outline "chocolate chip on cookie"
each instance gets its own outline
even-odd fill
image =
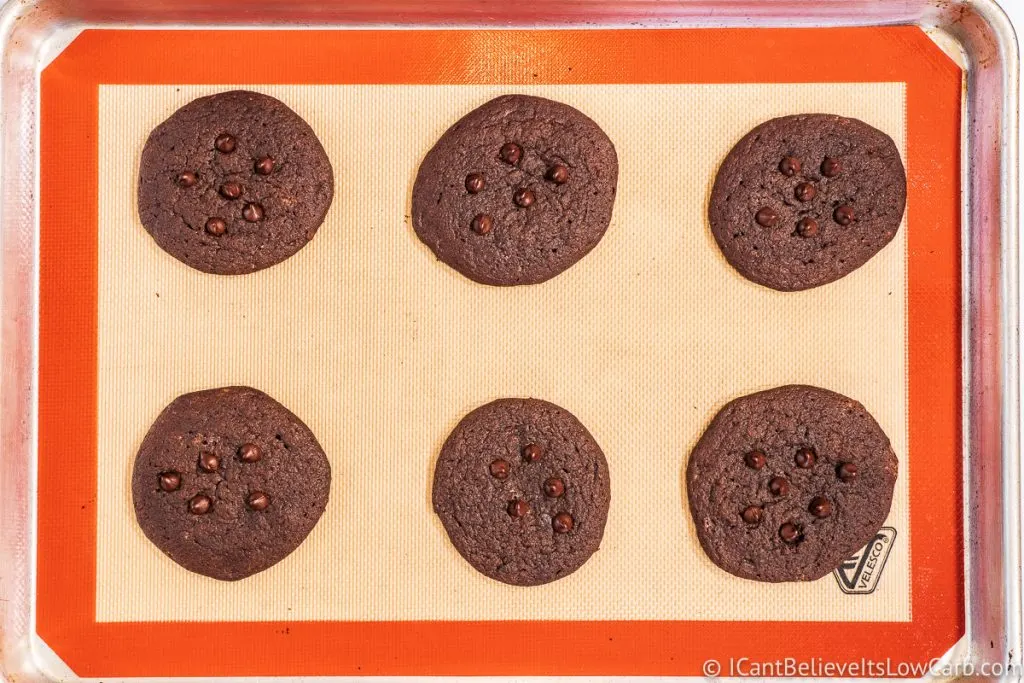
[[[238,580],[271,567],[299,546],[319,520],[328,500],[331,477],[330,465],[314,435],[294,414],[262,392],[244,386],[195,392],[178,397],[165,408],[149,430],[136,457],[132,480],[132,493],[137,520],[146,536],[175,562],[194,572],[222,580]]]
[[[151,132],[142,153],[138,185],[138,208],[143,225],[159,245],[177,259],[204,272],[222,274],[250,273],[283,261],[309,243],[323,221],[333,198],[333,171],[322,146],[310,126],[283,103],[271,97],[250,91],[230,91],[194,100],[179,109]]]
[[[809,386],[786,386],[734,399],[717,414],[691,453],[686,469],[687,495],[699,542],[710,559],[725,570],[740,577],[769,582],[812,580],[825,576],[873,538],[888,516],[899,465],[886,435],[861,404],[833,392]],[[753,468],[751,461],[762,462],[751,453],[763,455],[763,466]]]
[[[598,548],[603,535],[610,499],[609,473],[603,452],[585,427],[569,412],[548,402],[534,399],[502,399],[479,407],[464,417],[448,437],[438,459],[433,482],[433,506],[457,551],[478,571],[496,580],[515,585],[538,585],[564,577],[581,567]]]
[[[711,229],[724,256],[745,278],[774,289],[786,291],[801,290],[832,282],[859,268],[894,238],[903,216],[906,198],[906,174],[896,145],[886,134],[858,120],[820,113],[776,118],[757,126],[738,142],[725,159],[714,181],[708,213]]]
[[[563,480],[558,477],[553,477],[546,480],[543,485],[543,489],[546,496],[553,498],[561,497],[564,493],[565,487]]]
[[[181,475],[177,472],[169,471],[171,472],[164,472],[159,475],[159,486],[161,490],[169,492],[175,491],[180,487],[181,481]]]
[[[463,117],[443,135],[422,161],[413,190],[413,226],[418,236],[439,259],[474,281],[492,285],[539,284],[569,268],[596,246],[609,226],[619,167],[615,150],[605,133],[586,115],[567,105],[533,96],[509,95],[492,100]]]

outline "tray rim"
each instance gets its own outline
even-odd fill
[[[582,17],[597,17],[588,26],[686,27],[827,26],[914,24],[944,36],[960,48],[966,79],[962,139],[963,432],[964,529],[980,529],[965,543],[965,638],[949,655],[950,660],[978,664],[984,661],[1021,661],[1020,545],[1019,357],[1017,256],[1017,137],[1018,53],[1013,27],[995,0],[904,0],[900,2],[824,0],[811,4],[797,0],[759,4],[754,0],[685,0],[666,9],[653,0],[624,3],[585,0],[570,7],[573,13],[538,11],[536,26],[578,29]],[[9,2],[0,13],[3,67],[0,71],[0,114],[5,122],[0,137],[0,255],[2,331],[0,350],[4,371],[0,384],[0,519],[7,520],[0,529],[0,557],[14,558],[0,569],[0,672],[24,680],[48,680],[33,649],[34,481],[38,309],[37,104],[41,60],[54,38],[83,28],[139,25],[182,26],[189,6],[153,8],[118,0]],[[450,0],[425,8],[403,0],[381,3],[341,2],[326,8],[309,3],[251,2],[245,6],[264,12],[254,23],[264,28],[343,27],[354,28],[396,26],[384,17],[401,16],[400,27],[437,28],[461,20],[466,28],[520,26],[521,8],[499,7],[485,14],[486,3]],[[224,27],[234,2],[224,2],[214,9],[207,8],[190,28]],[[993,495],[999,495],[1000,506],[992,506]]]

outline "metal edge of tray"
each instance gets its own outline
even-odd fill
[[[964,107],[962,156],[964,301],[968,304],[964,316],[964,495],[966,663],[1001,662],[1021,667],[1021,589],[1019,345],[1018,218],[1019,52],[1013,28],[1007,16],[994,2],[965,3],[941,28],[959,42],[967,59],[967,87]],[[994,495],[1000,498],[998,506],[990,506]]]
[[[950,40],[960,51],[967,73],[962,125],[963,430],[965,637],[948,659],[957,664],[1006,663],[1022,665],[1021,592],[1018,227],[1018,47],[1012,25],[994,0],[679,0],[670,4],[651,0],[584,0],[556,5],[485,0],[440,0],[431,4],[410,0],[354,0],[327,5],[316,0],[182,1],[150,5],[144,0],[8,0],[0,11],[0,369],[0,600],[0,676],[21,682],[48,680],[33,649],[35,533],[34,515],[38,301],[38,205],[38,74],[54,42],[89,26],[240,26],[266,28],[401,26],[579,27],[630,26],[715,27],[919,25]]]

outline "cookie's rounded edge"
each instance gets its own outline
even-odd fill
[[[789,292],[803,291],[833,283],[853,273],[881,252],[895,237],[906,214],[907,188],[906,168],[903,157],[892,138],[883,131],[857,118],[825,113],[802,113],[776,117],[762,122],[746,133],[729,151],[716,170],[707,206],[706,216],[712,235],[721,254],[733,269],[746,280],[776,291]],[[725,186],[727,171],[731,165],[740,163],[738,159],[756,140],[763,130],[796,122],[800,122],[809,119],[819,118],[848,123],[885,141],[891,147],[897,164],[896,169],[901,189],[899,193],[899,211],[891,235],[886,239],[869,255],[858,264],[832,276],[801,282],[786,283],[777,278],[756,272],[735,260],[734,251],[725,239],[728,225],[724,219],[722,229],[716,228],[718,222],[715,211],[724,212],[724,208],[718,204],[718,199],[729,192]]]
[[[545,585],[559,580],[571,575],[582,568],[599,549],[606,529],[611,500],[611,482],[610,469],[604,451],[589,430],[573,413],[557,404],[542,399],[532,398],[503,397],[475,407],[463,416],[447,436],[435,460],[431,497],[432,509],[441,522],[449,543],[470,567],[486,577],[507,585],[522,587]],[[443,508],[445,483],[442,478],[442,465],[449,466],[455,462],[445,460],[445,454],[452,451],[459,439],[460,431],[472,425],[475,419],[487,415],[490,410],[499,410],[509,407],[528,407],[532,405],[545,409],[557,411],[567,417],[582,433],[604,473],[596,498],[601,504],[600,524],[588,536],[587,552],[569,572],[545,577],[499,575],[478,564],[470,554],[468,548],[463,548],[453,537]]]
[[[233,89],[199,97],[189,101],[179,107],[150,131],[143,146],[139,161],[136,184],[136,214],[147,233],[162,250],[183,264],[200,272],[213,275],[246,275],[258,272],[282,263],[302,251],[313,239],[324,223],[334,200],[336,175],[330,159],[317,133],[305,119],[280,99],[262,92],[243,89]],[[280,257],[273,258],[247,266],[233,266],[229,264],[208,264],[203,260],[187,259],[184,252],[180,253],[173,240],[149,224],[145,217],[145,206],[149,193],[145,188],[144,169],[148,163],[158,163],[160,158],[154,148],[162,132],[174,125],[174,118],[181,113],[224,97],[248,97],[255,96],[273,107],[279,107],[290,114],[299,130],[307,133],[312,144],[309,153],[316,155],[323,166],[325,196],[322,208],[313,214],[309,225],[305,227],[306,239],[302,244]],[[154,156],[158,158],[150,162],[149,158]]]
[[[887,476],[888,485],[884,491],[885,497],[877,507],[878,515],[861,533],[850,537],[846,544],[848,551],[842,555],[849,555],[867,544],[884,524],[890,512],[899,471],[898,460],[890,440],[873,415],[860,402],[834,391],[817,386],[801,384],[789,384],[767,389],[736,397],[724,404],[715,414],[688,455],[685,470],[687,505],[699,544],[708,559],[720,569],[739,578],[766,583],[777,583],[818,580],[833,572],[837,566],[820,566],[817,571],[806,575],[782,578],[765,576],[757,573],[744,571],[726,558],[722,557],[707,533],[701,533],[702,511],[696,499],[702,487],[701,477],[704,471],[695,455],[713,450],[707,445],[715,440],[718,430],[724,429],[736,408],[749,400],[780,395],[809,392],[826,396],[836,401],[852,404],[870,421],[871,428],[885,438],[887,446],[883,471]]]
[[[584,112],[566,103],[534,95],[508,93],[491,99],[463,115],[445,131],[423,157],[414,180],[412,193],[411,224],[418,238],[430,251],[436,259],[468,279],[479,284],[503,287],[536,285],[546,282],[571,269],[597,247],[610,227],[615,201],[617,197],[619,171],[618,156],[614,143],[601,126]],[[598,228],[589,230],[593,235],[592,244],[575,254],[573,260],[560,268],[539,268],[523,274],[517,279],[494,276],[449,257],[433,238],[433,231],[426,226],[420,212],[416,210],[418,198],[424,194],[433,176],[429,171],[428,162],[434,157],[444,152],[449,140],[478,117],[484,115],[492,108],[497,108],[520,101],[534,101],[566,110],[576,119],[583,122],[599,134],[602,142],[607,144],[607,151],[611,156],[606,165],[610,176],[611,197],[609,202],[608,217]]]
[[[288,408],[268,394],[258,389],[244,385],[233,385],[194,391],[179,395],[165,406],[150,426],[136,453],[132,468],[131,481],[132,507],[137,525],[149,541],[165,556],[186,570],[210,578],[223,581],[238,581],[267,570],[283,561],[300,547],[319,523],[330,500],[333,477],[330,461],[315,434],[304,421]],[[226,393],[250,401],[264,401],[276,411],[281,411],[282,417],[304,432],[315,449],[313,456],[317,458],[325,471],[323,481],[323,495],[314,497],[313,518],[306,530],[288,543],[281,555],[272,561],[259,564],[254,567],[237,569],[225,564],[210,564],[174,553],[165,548],[157,529],[151,529],[144,517],[143,509],[145,505],[144,493],[146,489],[142,479],[145,473],[140,471],[141,461],[150,441],[160,439],[165,428],[164,421],[173,420],[179,404]]]

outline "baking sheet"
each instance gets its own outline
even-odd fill
[[[100,86],[98,523],[96,613],[97,621],[230,620],[431,620],[586,619],[907,621],[910,617],[907,430],[905,230],[867,265],[835,284],[787,295],[747,283],[724,262],[706,226],[705,207],[717,164],[747,129],[772,116],[813,110],[855,116],[889,133],[905,155],[905,88],[901,83],[796,85],[336,86],[245,86],[279,97],[312,124],[335,167],[335,202],[314,242],[284,264],[250,276],[226,278],[194,272],[159,249],[139,223],[135,209],[137,160],[149,130],[192,98],[237,86]],[[844,595],[831,575],[813,583],[773,586],[735,579],[709,563],[697,543],[685,501],[684,458],[717,408],[737,395],[793,381],[831,388],[865,403],[893,441],[901,469],[889,522],[899,533],[877,589],[870,595]],[[420,160],[439,135],[460,116],[492,96],[511,91],[542,95],[574,105],[599,122],[616,145],[620,162],[619,190],[611,227],[595,251],[559,278],[533,287],[491,288],[470,282],[442,264],[416,238],[407,219],[413,179]],[[221,583],[183,570],[151,545],[134,523],[129,484],[132,461],[146,430],[166,403],[187,390],[250,383],[285,403],[314,430],[332,462],[332,500],[316,529],[294,554],[266,572],[237,583]],[[499,396],[534,396],[562,404],[586,424],[607,454],[612,478],[612,504],[601,550],[578,572],[553,584],[531,588],[508,587],[477,574],[452,548],[429,503],[433,461],[450,428],[471,408]]]

